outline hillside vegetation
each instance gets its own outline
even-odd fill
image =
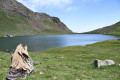
[[[113,25],[102,28],[88,32],[85,33],[96,34],[104,34],[113,35],[120,36],[120,22],[119,22],[115,24],[113,24]]]
[[[41,30],[31,26],[29,23],[29,21],[25,18],[21,16],[16,16],[12,14],[7,13],[0,11],[0,36],[9,35],[19,36],[28,35],[35,35],[50,34],[61,34],[64,32],[57,31],[56,29],[50,30],[52,29],[47,29]],[[43,23],[44,25],[53,26],[54,26],[54,24],[46,20],[44,21],[39,21],[39,23]]]
[[[46,51],[42,52],[30,52],[29,51],[30,55],[34,61],[38,61],[40,63],[36,65],[34,65],[35,69],[33,73],[28,76],[27,77],[27,78],[23,80],[119,80],[120,76],[120,66],[117,65],[120,64],[120,41],[116,40],[109,40],[107,41],[99,42],[97,43],[85,46],[75,46],[58,48],[50,49]],[[9,73],[10,61],[10,56],[8,53],[0,52],[0,80],[5,80],[5,76]],[[105,66],[98,69],[93,67],[93,61],[96,59],[104,60],[107,59],[111,59],[115,61],[115,65],[109,66]]]
[[[17,16],[11,14],[7,14],[1,11],[0,12],[0,36],[9,35],[7,34],[16,35],[28,35],[33,33],[37,34],[38,32],[36,28],[36,30],[29,25],[27,20],[23,17]]]
[[[72,33],[72,31],[68,29],[66,25],[62,22],[61,22],[59,18],[55,17],[53,17],[45,13],[42,13],[34,12],[29,9],[22,4],[18,2],[15,0],[0,0],[0,36],[9,35],[19,36],[20,34],[20,36],[29,35],[35,35],[52,34],[61,34]]]

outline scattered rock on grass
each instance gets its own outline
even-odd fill
[[[6,35],[3,37],[15,37],[12,35]]]
[[[120,39],[116,39],[119,41],[120,41]]]
[[[40,63],[36,61],[34,61],[33,64],[35,65],[39,65]]]
[[[40,75],[43,75],[43,72],[40,72]]]
[[[54,77],[54,80],[57,80],[57,77]]]
[[[76,80],[81,80],[77,78]]]
[[[97,67],[98,68],[102,66],[106,66],[115,64],[116,63],[112,60],[106,60],[108,59],[104,60],[100,60],[96,59],[94,62],[94,67]]]

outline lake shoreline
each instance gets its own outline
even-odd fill
[[[51,48],[60,47],[74,46],[79,45],[84,46],[88,44],[92,44],[98,42],[110,39],[119,39],[119,37],[111,36],[111,35],[95,34],[66,34],[62,35],[64,34],[61,34],[57,35],[48,35],[32,36],[21,36],[17,37],[3,38],[5,37],[0,38],[1,45],[0,48],[1,46],[0,50],[3,51],[3,50],[6,51],[6,49],[10,50],[15,49],[18,44],[28,45],[29,49],[29,51],[34,52],[39,52],[44,51]]]
[[[50,34],[52,33],[47,33],[45,34],[37,34],[31,35],[33,34],[29,35],[16,35],[12,37],[19,37],[32,36],[39,36],[52,35],[65,35],[70,33],[65,33],[67,34],[63,33],[58,34],[54,33]],[[4,36],[0,36],[0,38],[2,38],[6,35],[2,35]],[[72,34],[71,32],[70,34]]]
[[[101,33],[94,33],[88,32],[84,32],[82,33],[71,33],[74,34],[103,34]],[[108,33],[102,35],[109,35],[113,36],[120,37],[120,35],[112,34],[106,34]]]
[[[5,37],[0,38],[1,45],[0,46],[0,51],[6,51],[6,49],[9,50],[16,49],[16,46],[20,44],[27,45],[29,49],[28,50],[32,52],[39,52],[44,51],[51,48],[61,47],[74,46],[79,45],[84,46],[88,44],[92,44],[98,42],[111,39],[120,39],[117,37],[108,35],[98,34],[65,34],[63,35],[49,35],[33,36],[23,36],[17,37],[7,38],[3,38]]]

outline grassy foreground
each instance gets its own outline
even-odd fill
[[[27,77],[27,78],[23,80],[119,80],[120,78],[120,66],[117,65],[120,64],[120,41],[114,40],[109,40],[107,41],[99,42],[91,45],[83,46],[75,46],[58,48],[52,49],[42,52],[30,52],[30,55],[34,61],[38,61],[39,63],[38,65],[34,65],[35,69],[36,68],[34,72],[28,76]],[[10,64],[10,55],[6,53],[2,52],[0,52],[0,80],[5,80],[5,78],[9,71]],[[114,60],[116,64],[111,66],[105,66],[98,69],[94,68],[93,63],[93,62],[95,59],[99,59],[103,60],[106,59],[110,59]]]

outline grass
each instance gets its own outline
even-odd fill
[[[117,65],[120,64],[120,41],[116,40],[110,40],[106,41],[100,42],[94,44],[83,46],[77,46],[63,47],[51,49],[47,50],[43,52],[29,52],[30,55],[34,61],[38,61],[39,63],[38,65],[34,65],[35,69],[33,73],[28,76],[27,77],[27,78],[23,80],[80,80],[78,79],[83,80],[119,80],[120,76],[120,66]],[[0,52],[0,80],[5,80],[5,76],[9,73],[10,61],[10,55],[6,53],[2,52]],[[95,59],[99,59],[102,60],[106,59],[110,59],[114,60],[116,64],[111,66],[105,66],[98,69],[93,67],[93,62]]]
[[[52,27],[50,28],[52,29],[47,29],[41,30],[43,34],[45,34],[49,33],[53,35],[54,34],[72,34],[72,32],[66,32],[68,33],[64,32],[60,33],[62,32],[58,30],[57,29],[55,25],[56,24],[48,20],[41,20],[40,23],[41,21],[44,25]],[[63,30],[64,30],[64,29],[63,28]]]
[[[54,29],[55,27],[55,25],[51,22],[47,20],[42,20],[41,22],[46,25],[49,26],[53,27]]]
[[[17,16],[11,14],[5,13],[1,11],[0,12],[0,36],[9,35],[13,35],[17,36],[22,35],[29,35],[34,33],[35,34],[39,33],[38,32],[38,31],[33,28],[31,27],[33,26],[30,26],[27,19],[23,17]]]

